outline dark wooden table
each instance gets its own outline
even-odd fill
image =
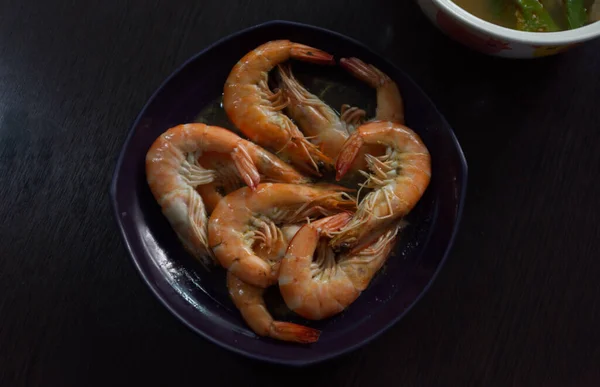
[[[600,41],[590,43],[559,56],[533,61],[508,61],[477,54],[453,43],[431,26],[414,3],[389,0],[361,1],[266,1],[0,0],[0,345],[0,386],[134,386],[266,385],[359,386],[375,380],[377,385],[416,386],[600,386],[600,150]],[[135,272],[117,232],[108,200],[108,187],[118,153],[136,115],[161,81],[186,59],[219,38],[246,27],[275,18],[300,21],[333,29],[361,40],[407,71],[427,92],[450,122],[463,146],[470,167],[469,186],[466,209],[455,247],[440,276],[420,303],[395,327],[367,346],[341,359],[303,370],[282,368],[250,361],[221,349],[192,333],[161,306]]]

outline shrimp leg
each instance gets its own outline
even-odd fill
[[[340,116],[329,106],[315,95],[311,93],[295,78],[289,65],[278,65],[278,87],[288,101],[285,111],[298,125],[310,141],[328,156],[335,159],[341,150],[350,133],[361,124],[366,114],[364,110],[343,104]],[[366,168],[364,157],[358,157],[352,168],[358,170]],[[376,149],[367,149],[372,153],[376,153]]]
[[[309,92],[294,76],[289,65],[285,66],[279,64],[278,69],[278,85],[284,96],[289,102],[285,109],[285,111],[298,125],[305,135],[328,156],[334,159],[337,155],[348,136],[348,131],[344,122],[340,120],[335,111],[315,95]]]

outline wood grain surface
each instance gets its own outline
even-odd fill
[[[360,386],[369,384],[397,386],[600,386],[600,181],[600,75],[600,40],[586,44],[562,55],[533,61],[506,60],[480,55],[452,42],[430,25],[413,1],[374,0],[270,1],[44,0],[0,0],[0,313],[0,386],[265,386],[269,385]],[[271,19],[295,20],[329,28],[359,39],[403,68],[423,87],[452,125],[469,161],[469,185],[466,209],[455,247],[441,274],[421,302],[396,326],[367,346],[347,356],[302,370],[265,365],[232,354],[195,335],[159,304],[134,270],[116,229],[108,199],[108,186],[119,151],[134,119],[155,88],[182,62],[214,41],[240,29]]]

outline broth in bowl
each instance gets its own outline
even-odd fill
[[[522,31],[535,32],[549,32],[564,31],[581,27],[600,20],[600,0],[452,0],[459,6],[475,16],[487,21],[504,27]]]

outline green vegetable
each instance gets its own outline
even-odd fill
[[[560,29],[548,12],[540,2],[539,0],[514,0],[517,7],[516,15],[517,17],[517,28],[520,30],[534,32],[548,32],[559,31]]]
[[[578,28],[584,25],[587,21],[587,17],[586,10],[584,6],[584,0],[564,0],[566,11],[567,20],[570,28],[573,29]]]

